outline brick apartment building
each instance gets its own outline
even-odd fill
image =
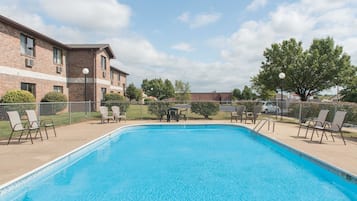
[[[0,17],[0,97],[4,95],[8,90],[19,89],[30,91],[36,98],[37,103],[43,98],[45,94],[51,91],[56,91],[61,92],[67,96],[69,101],[84,101],[85,94],[84,91],[86,82],[86,94],[87,100],[95,101],[99,103],[102,99],[105,93],[118,93],[124,96],[126,85],[126,78],[129,74],[122,71],[118,68],[110,65],[110,60],[116,57],[108,44],[64,44],[16,22],[1,15]],[[88,68],[89,72],[85,80],[85,76],[82,72],[83,68]]]

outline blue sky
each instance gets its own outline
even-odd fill
[[[0,0],[0,14],[8,17],[64,43],[109,43],[117,58],[111,63],[129,73],[128,84],[133,83],[139,88],[143,79],[158,78],[190,82],[192,92],[231,91],[235,88],[242,88],[246,85],[251,86],[250,79],[259,72],[260,64],[264,59],[262,55],[264,50],[272,44],[293,37],[303,42],[304,47],[308,47],[314,38],[333,37],[336,43],[343,46],[345,52],[352,56],[352,64],[357,65],[357,2],[353,0],[246,0],[184,0],[178,1],[156,0],[63,0],[59,1],[49,0]]]

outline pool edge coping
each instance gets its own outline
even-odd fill
[[[261,133],[257,132],[250,128],[245,126],[232,124],[228,123],[208,123],[190,124],[158,123],[143,123],[139,124],[125,125],[108,132],[103,135],[88,142],[58,157],[28,172],[5,183],[0,186],[0,198],[9,194],[9,191],[18,187],[18,185],[23,185],[30,181],[33,177],[40,176],[41,172],[52,166],[55,168],[57,163],[66,163],[66,159],[73,157],[73,161],[80,156],[75,156],[82,151],[85,153],[91,152],[90,146],[98,147],[101,142],[106,143],[102,140],[109,139],[116,132],[123,129],[130,127],[140,126],[161,125],[179,126],[196,125],[222,125],[238,127],[246,128],[248,130],[253,134],[258,135],[291,151],[299,156],[304,158],[323,167],[328,171],[334,174],[344,180],[353,184],[357,185],[357,175],[355,175],[342,168],[333,165],[327,162],[310,155],[289,145],[283,143],[279,141]]]

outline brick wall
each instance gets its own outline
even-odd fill
[[[65,80],[66,80],[66,61],[65,56],[62,59],[64,64],[60,65],[53,63],[53,48],[55,45],[49,43],[27,33],[16,29],[4,23],[0,22],[0,76],[0,96],[3,96],[8,90],[15,89],[21,89],[21,82],[32,83],[36,84],[36,101],[40,101],[46,93],[53,91],[53,85],[62,86],[66,96],[68,96],[68,91]],[[35,56],[33,57],[21,54],[20,45],[20,34],[24,34],[35,39]],[[33,60],[33,67],[26,67],[25,62],[25,58]],[[59,75],[56,71],[56,66],[61,66],[63,70]],[[64,49],[62,54],[66,56],[66,52]]]

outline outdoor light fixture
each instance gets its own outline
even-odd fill
[[[282,73],[279,73],[279,77],[281,80],[281,109],[280,107],[281,115],[281,119],[282,121],[283,111],[283,80],[284,80],[286,76],[284,72],[280,72]]]
[[[88,68],[84,68],[83,67],[82,72],[84,75],[84,94],[85,108],[85,112],[87,115],[87,103],[86,105],[87,97],[87,76],[89,72],[89,69]]]

